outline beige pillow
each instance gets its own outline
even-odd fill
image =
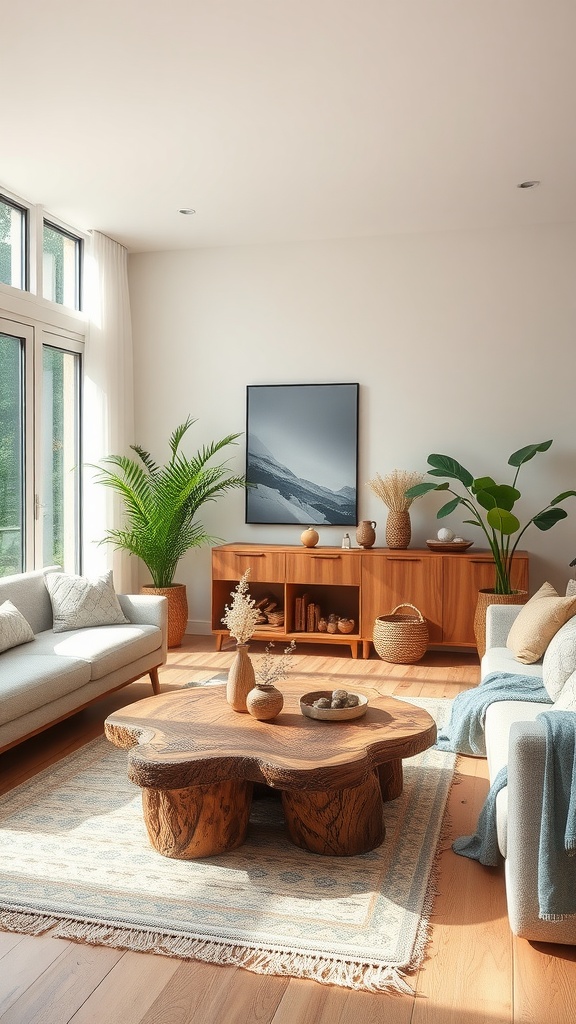
[[[545,582],[537,593],[522,607],[509,633],[506,646],[512,651],[519,662],[529,664],[536,662],[543,656],[550,641],[563,624],[576,613],[576,595],[569,597],[560,597],[552,585]]]
[[[53,632],[62,632],[75,629],[125,623],[127,622],[114,589],[112,571],[94,579],[60,572],[46,572],[44,576],[47,589],[51,599],[53,614]]]
[[[5,600],[0,607],[0,652],[2,652],[33,640],[34,636],[33,630],[27,620],[13,604],[9,600]]]
[[[572,596],[576,595],[576,579],[568,579],[566,590],[566,596]]]

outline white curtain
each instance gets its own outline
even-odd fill
[[[113,570],[115,589],[121,593],[137,592],[138,563],[135,557],[100,542],[106,530],[124,526],[122,500],[109,488],[94,482],[95,472],[89,467],[110,454],[131,454],[129,446],[134,440],[133,364],[131,321],[129,298],[126,248],[96,230],[92,234],[85,269],[86,304],[89,320],[89,330],[85,349],[83,423],[84,466],[83,523],[83,573],[93,577],[109,569]]]

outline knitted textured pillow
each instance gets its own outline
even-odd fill
[[[0,652],[2,652],[33,640],[34,636],[33,630],[27,620],[13,604],[8,599],[0,605]]]
[[[46,572],[44,578],[51,599],[53,614],[53,632],[60,632],[82,628],[125,623],[128,621],[123,613],[113,586],[112,570],[95,579],[59,572]]]
[[[576,615],[574,615],[559,629],[550,641],[543,657],[543,683],[551,698],[555,701],[561,693],[568,679],[576,670]]]
[[[519,662],[529,664],[538,661],[544,654],[550,641],[564,623],[576,613],[576,595],[569,597],[560,597],[552,585],[545,582],[538,591],[521,609],[511,628],[507,640],[507,648],[511,650]]]

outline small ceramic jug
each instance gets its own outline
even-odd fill
[[[376,538],[375,529],[376,525],[376,521],[369,521],[365,520],[360,522],[356,531],[356,538],[358,545],[364,548],[369,548],[374,545]]]

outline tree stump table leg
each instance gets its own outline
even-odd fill
[[[402,759],[396,759],[383,763],[378,769],[382,798],[385,802],[395,799],[401,795],[403,788],[403,772]]]
[[[330,856],[352,856],[371,851],[383,842],[385,835],[382,797],[376,770],[357,787],[330,791],[282,791],[282,799],[289,837],[295,845],[314,853]]]
[[[210,785],[203,785],[174,790],[142,788],[143,814],[151,845],[163,856],[178,859],[193,859],[219,854],[236,848],[245,841],[249,819],[253,784],[244,780],[230,780]]]

